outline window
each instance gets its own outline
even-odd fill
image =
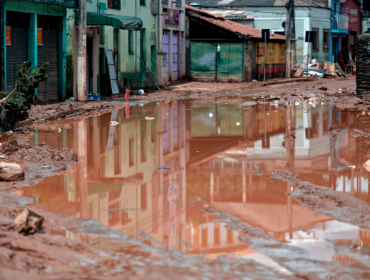
[[[116,126],[116,132],[114,135],[114,144],[113,142],[114,150],[114,174],[116,175],[121,174],[121,160],[120,145],[119,141],[120,137],[120,126]]]
[[[147,209],[147,185],[146,183],[141,185],[140,195],[141,203],[141,208],[143,209]]]
[[[140,0],[140,5],[146,6],[144,5],[146,5],[146,1],[144,0]]]
[[[120,10],[121,8],[121,0],[108,0],[108,8],[112,9],[116,9]]]
[[[141,127],[142,133],[140,136],[140,148],[141,158],[141,162],[145,162],[147,158],[147,126],[145,120],[141,120]]]
[[[129,142],[129,167],[130,167],[134,166],[135,162],[134,156],[135,156],[134,143],[134,139],[130,139]]]
[[[325,52],[329,52],[330,48],[329,49],[330,43],[330,31],[328,30],[324,30],[323,33],[323,51]]]
[[[202,228],[201,231],[201,247],[208,247],[208,228]]]
[[[128,50],[130,54],[133,54],[134,53],[133,48],[134,50],[133,45],[133,31],[129,30],[128,33]]]
[[[181,6],[182,4],[182,0],[176,0],[176,6],[182,7]]]
[[[232,230],[228,228],[227,229],[227,243],[233,243],[234,241],[233,230]]]
[[[319,29],[312,29],[313,40],[312,47],[312,51],[315,52],[319,51]]]
[[[218,226],[214,228],[214,245],[220,245],[221,243],[220,227]]]

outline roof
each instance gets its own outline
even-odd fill
[[[104,14],[91,12],[87,12],[86,17],[86,24],[89,26],[106,25],[127,30],[137,31],[142,29],[143,23],[143,22],[140,18],[134,17],[125,16],[108,14]],[[75,15],[75,23],[78,24],[79,17]],[[75,13],[77,14],[77,10]]]
[[[195,17],[222,28],[232,32],[246,36],[250,38],[262,39],[262,31],[258,29],[229,20],[225,19],[225,16],[214,14],[186,5],[186,11],[189,16]],[[272,33],[270,33],[270,39],[275,40],[286,40],[285,36],[280,35]]]
[[[280,7],[286,5],[287,0],[195,0],[193,1],[205,8],[210,7],[273,7],[275,6]],[[297,7],[301,6],[303,7],[307,6],[316,7],[326,8],[328,0],[295,0],[294,5]],[[357,1],[359,0],[354,0]]]
[[[214,14],[221,15],[225,17],[225,19],[232,20],[252,20],[255,18],[251,17],[247,17],[247,13],[246,10],[208,10],[209,13]]]
[[[234,6],[239,7],[262,7],[264,6],[269,7],[274,6],[275,0],[195,0],[196,3],[201,5],[204,7],[230,7]]]

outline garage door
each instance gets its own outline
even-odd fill
[[[43,40],[38,40],[38,66],[41,66],[44,62],[49,62],[49,66],[47,74],[48,76],[48,81],[41,83],[38,89],[38,98],[43,101],[52,100],[57,100],[58,98],[59,81],[58,62],[58,42],[59,17],[46,16],[38,15],[38,34],[43,34],[37,36],[42,36]]]
[[[6,39],[6,65],[7,87],[7,91],[10,92],[14,89],[15,85],[15,81],[17,80],[16,72],[21,69],[23,63],[28,60],[28,37],[29,15],[24,13],[7,12],[6,17],[7,41]]]

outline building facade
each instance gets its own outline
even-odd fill
[[[70,8],[75,8],[76,3],[75,0],[50,1],[15,1],[9,0],[7,1],[2,1],[2,25],[4,36],[2,52],[2,63],[1,67],[2,83],[2,90],[10,92],[14,89],[17,78],[16,74],[21,68],[23,63],[28,60],[32,61],[34,67],[41,66],[44,62],[49,62],[48,76],[48,80],[40,85],[36,92],[40,101],[57,100],[61,100],[65,98],[66,94],[66,57],[67,35],[67,13]]]
[[[164,83],[178,80],[185,75],[185,28],[186,30],[185,21],[185,4],[184,0],[168,1],[170,0],[156,0],[152,2],[152,12],[157,15],[157,24],[159,27],[157,31],[157,42],[158,46],[157,55],[157,71],[159,80]]]
[[[147,67],[156,75],[156,24],[155,17],[151,12],[150,2],[145,0],[137,1],[123,1],[119,0],[111,1],[101,1],[93,0],[87,2],[87,71],[87,94],[91,93],[94,94],[98,93],[104,96],[118,96],[119,93],[123,93],[126,87],[133,89],[149,88],[153,85],[154,75],[148,74]],[[72,58],[76,57],[77,49],[77,36],[70,39],[73,46],[69,48],[68,55],[70,58],[70,68],[74,67],[73,83],[70,87],[75,97],[77,93],[76,89],[77,61]],[[68,25],[73,34],[77,34],[76,22],[78,19],[78,13],[72,15]]]
[[[330,32],[331,28],[330,15],[330,8],[328,0],[321,1],[311,0],[309,1],[295,1],[295,25],[296,51],[296,63],[306,63],[308,58],[309,61],[314,58],[318,61],[330,61]],[[259,29],[270,29],[270,32],[281,35],[285,35],[286,9],[286,1],[278,0],[259,0],[261,1],[250,0],[244,1],[240,0],[236,0],[224,2],[217,2],[210,0],[201,0],[197,1],[202,9],[217,11],[224,8],[224,12],[217,14],[226,14],[226,12],[231,10],[240,12],[243,7],[246,12],[246,17],[242,20],[234,20],[240,23],[249,26]],[[305,35],[306,31],[314,31],[314,43],[305,43]]]
[[[341,49],[344,58],[345,65],[354,62],[354,56],[357,46],[357,36],[361,34],[361,28],[360,11],[361,3],[357,0],[347,0],[343,3],[341,3],[341,16],[343,21],[348,22],[348,35],[343,37],[342,36]]]

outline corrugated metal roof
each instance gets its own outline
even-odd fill
[[[209,12],[186,5],[186,13],[190,16],[192,16],[208,22],[219,27],[235,33],[253,38],[260,39],[262,38],[262,31],[258,29],[229,20],[225,19],[225,17],[221,15],[213,14]],[[270,39],[275,40],[279,40],[284,41],[286,40],[285,36],[280,35],[272,33],[270,33]]]
[[[253,17],[247,17],[247,12],[242,10],[207,10],[209,13],[214,14],[221,15],[225,17],[225,19],[232,20],[253,20]]]

